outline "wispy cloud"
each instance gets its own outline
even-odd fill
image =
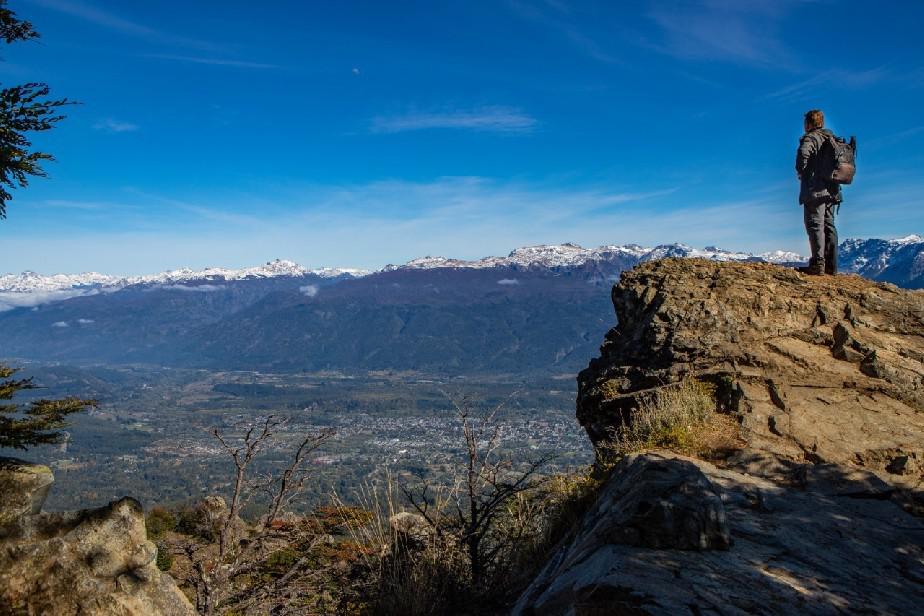
[[[924,125],[918,125],[903,130],[881,136],[866,142],[865,147],[871,150],[877,150],[881,148],[887,147],[916,136],[924,134]]]
[[[853,71],[838,69],[833,69],[821,72],[811,77],[771,92],[762,98],[768,100],[775,100],[787,102],[797,101],[823,88],[860,89],[879,83],[891,77],[891,70],[885,66],[867,70]]]
[[[633,232],[637,220],[649,220],[668,191],[638,191],[626,186],[562,187],[538,183],[505,181],[476,177],[446,177],[427,182],[383,181],[364,184],[278,187],[264,197],[271,205],[260,205],[261,221],[234,212],[256,208],[249,195],[229,193],[215,196],[198,211],[185,202],[145,199],[151,219],[121,216],[105,229],[97,225],[7,238],[5,245],[13,256],[29,241],[32,251],[61,255],[56,265],[46,258],[42,267],[48,271],[79,271],[98,269],[115,273],[149,272],[179,267],[199,267],[217,262],[230,267],[245,266],[284,255],[308,266],[377,267],[434,253],[475,259],[491,254],[505,254],[519,245],[571,241],[593,245],[615,242],[647,241],[654,235],[671,237],[674,229],[653,230],[641,237]],[[8,263],[9,268],[36,268],[34,257]],[[200,215],[177,217],[175,208]],[[77,245],[83,247],[81,252],[68,255]]]
[[[38,291],[34,293],[4,292],[0,292],[0,312],[8,311],[16,308],[29,307],[34,307],[49,303],[87,295],[94,295],[99,292],[94,289],[89,290],[81,289],[68,289],[64,290],[60,290]]]
[[[794,211],[791,185],[761,192],[739,201],[716,198],[691,186],[637,189],[621,186],[510,181],[476,177],[445,177],[426,182],[390,181],[343,185],[277,187],[263,197],[276,206],[260,207],[262,224],[233,213],[251,206],[250,196],[232,193],[213,195],[214,201],[206,202],[210,217],[194,216],[179,223],[175,211],[152,226],[120,224],[107,229],[99,226],[11,236],[3,241],[10,257],[5,267],[14,271],[36,268],[35,254],[41,254],[45,271],[103,271],[123,274],[219,264],[230,267],[246,266],[280,257],[289,257],[309,267],[330,266],[375,268],[427,255],[472,259],[505,254],[517,246],[571,241],[586,246],[633,243],[649,246],[677,241],[698,247],[711,245],[754,252],[779,249],[805,252],[806,240],[798,211]],[[862,185],[852,188],[841,214],[844,236],[898,236],[922,230],[924,215],[907,206],[922,189],[919,183],[906,184],[867,174]]]
[[[213,207],[171,198],[135,189],[129,189],[128,192],[137,196],[141,197],[145,200],[159,205],[159,209],[164,210],[174,209],[193,214],[203,220],[219,224],[236,225],[253,228],[258,228],[264,224],[264,220],[260,217],[236,212],[220,207]]]
[[[220,46],[207,41],[174,35],[125,18],[80,0],[29,0],[32,2],[46,8],[70,15],[77,18],[125,35],[148,40],[154,42],[177,45],[193,48],[215,50]]]
[[[144,57],[155,59],[160,59],[181,62],[207,65],[257,69],[273,69],[280,67],[274,64],[221,58],[192,56],[168,54],[146,54]]]
[[[684,60],[718,60],[767,67],[777,67],[791,63],[791,54],[777,34],[778,25],[789,9],[797,3],[792,0],[754,0],[746,1],[724,0],[701,0],[697,2],[679,2],[659,3],[652,8],[648,16],[661,28],[663,35],[663,44],[653,46],[658,50]]]
[[[40,202],[42,203],[40,204],[48,207],[92,211],[99,210],[106,208],[107,204],[100,202],[77,201],[57,199],[51,199]]]
[[[506,5],[515,15],[524,20],[532,22],[558,33],[578,51],[589,58],[608,64],[627,65],[625,61],[610,50],[576,24],[570,6],[555,0],[545,0],[537,4],[522,0],[507,0]]]
[[[94,129],[112,133],[116,133],[133,132],[139,130],[140,127],[136,124],[130,122],[118,120],[113,118],[107,118],[96,123],[93,127]]]
[[[372,121],[370,130],[375,133],[396,133],[410,131],[433,129],[453,129],[503,133],[528,133],[533,131],[538,123],[534,118],[516,108],[496,106],[489,106],[466,111],[430,112],[413,112],[401,115],[375,117]]]

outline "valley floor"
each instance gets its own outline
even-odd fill
[[[57,479],[45,510],[64,510],[100,506],[128,494],[146,504],[174,505],[196,501],[209,494],[228,493],[233,465],[210,430],[217,427],[224,436],[240,436],[248,426],[270,414],[288,418],[282,442],[292,442],[305,432],[332,427],[337,435],[313,456],[311,486],[295,509],[307,510],[325,501],[334,493],[347,501],[377,473],[410,474],[439,478],[449,472],[464,446],[452,403],[467,396],[476,407],[490,409],[501,405],[502,448],[522,462],[555,451],[550,471],[574,468],[591,462],[591,446],[573,415],[574,385],[573,375],[552,376],[522,383],[502,376],[454,376],[387,372],[357,374],[329,373],[280,374],[170,370],[135,367],[77,367],[33,365],[24,370],[45,386],[42,395],[74,395],[99,399],[100,407],[74,419],[67,444],[8,453],[51,465]],[[288,452],[283,446],[266,451],[256,468],[266,470],[281,467]]]

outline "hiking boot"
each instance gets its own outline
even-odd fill
[[[825,267],[823,263],[816,262],[804,267],[798,267],[797,270],[801,273],[809,275],[825,275]]]

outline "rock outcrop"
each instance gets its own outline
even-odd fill
[[[41,506],[54,478],[47,467],[6,458],[0,460],[0,614],[45,615],[191,616],[196,613],[170,576],[160,572],[155,565],[156,547],[147,540],[142,506],[134,499],[124,498],[98,509],[64,513],[41,513]]]
[[[578,377],[577,417],[595,443],[606,438],[609,429],[624,421],[640,401],[657,389],[692,375],[715,382],[725,410],[738,418],[753,472],[755,459],[761,458],[767,472],[796,468],[791,463],[836,463],[873,472],[890,483],[914,487],[924,475],[924,292],[903,290],[854,276],[810,277],[782,267],[765,264],[716,263],[699,260],[664,259],[626,272],[612,292],[619,325],[607,334],[600,355]]]
[[[924,522],[920,508],[924,463],[924,295],[852,276],[810,277],[776,265],[665,259],[625,272],[612,294],[619,324],[605,338],[600,354],[578,378],[577,416],[596,445],[633,417],[633,411],[664,388],[692,377],[714,383],[719,410],[733,417],[740,430],[739,446],[703,461],[664,451],[641,452],[624,457],[611,471],[594,504],[517,603],[514,614],[573,615],[620,614],[904,614],[919,611],[924,601]]]
[[[623,614],[630,615],[762,615],[909,614],[919,612],[924,599],[924,520],[908,515],[890,501],[832,495],[819,492],[790,489],[761,478],[719,468],[709,463],[664,453],[631,454],[614,469],[612,478],[572,539],[559,550],[520,599],[513,614],[538,616]],[[719,543],[692,548],[685,542],[642,547],[619,540],[626,516],[637,515],[636,510],[620,508],[627,502],[611,496],[633,492],[638,495],[628,503],[657,508],[664,505],[666,495],[644,475],[678,475],[712,487],[702,490],[709,510],[717,515],[713,531],[705,534]],[[726,527],[732,543],[725,549],[721,549]],[[694,528],[701,523],[701,516],[693,516]],[[698,533],[685,530],[678,537]]]

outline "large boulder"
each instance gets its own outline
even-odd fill
[[[578,377],[577,417],[595,444],[605,440],[610,430],[627,420],[635,408],[654,391],[692,374],[716,383],[721,405],[738,419],[748,451],[749,472],[788,469],[787,463],[835,463],[864,469],[897,486],[916,486],[924,476],[924,292],[903,290],[854,276],[807,276],[786,268],[762,263],[720,263],[696,259],[665,259],[646,263],[624,274],[612,294],[618,325],[607,334],[599,355]],[[754,464],[755,458],[782,460],[783,464]]]
[[[709,463],[662,452],[629,455],[617,465],[593,507],[520,598],[512,613],[523,616],[652,615],[675,616],[679,614],[752,615],[910,614],[919,612],[924,598],[924,521],[905,513],[893,503],[864,492],[861,484],[840,495],[781,486],[768,480],[720,468]],[[662,515],[645,515],[648,510],[673,510],[667,525]],[[673,486],[683,494],[676,498],[667,487]]]
[[[5,518],[4,531],[0,537],[0,614],[45,615],[192,616],[196,612],[170,576],[158,571],[155,562],[157,548],[147,540],[142,506],[135,499],[124,498],[97,509],[63,513],[41,513],[41,503],[53,478],[46,467],[17,461],[0,467],[0,482],[5,502],[0,508]]]

